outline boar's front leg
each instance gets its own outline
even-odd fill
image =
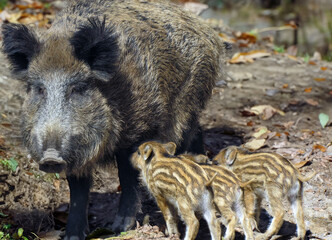
[[[129,159],[133,151],[131,148],[129,149],[124,149],[117,151],[116,156],[117,163],[118,167],[118,173],[120,181],[122,192],[120,199],[119,208],[117,214],[113,223],[111,227],[112,230],[117,232],[126,231],[133,227],[135,223],[137,210],[139,205],[138,190],[138,171],[133,168],[131,164]]]
[[[88,200],[91,183],[91,175],[85,176],[80,176],[68,175],[67,178],[70,190],[70,206],[66,229],[66,233],[65,240],[83,240],[88,232],[88,220],[87,216],[88,204]]]

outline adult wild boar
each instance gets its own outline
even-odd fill
[[[92,179],[91,172],[94,167],[109,163],[112,159],[116,159],[122,188],[119,210],[112,226],[113,230],[125,230],[133,226],[137,209],[137,171],[130,166],[129,158],[139,144],[146,140],[154,139],[164,142],[174,141],[179,147],[178,153],[185,151],[202,152],[202,141],[198,123],[198,116],[208,99],[221,70],[224,46],[214,31],[190,14],[167,2],[128,0],[79,0],[68,2],[68,6],[58,14],[51,28],[46,31],[36,32],[27,26],[15,24],[4,24],[2,31],[3,39],[3,51],[7,56],[13,71],[27,86],[27,95],[23,106],[22,123],[23,139],[33,158],[39,163],[40,169],[46,172],[56,172],[65,171],[70,189],[70,209],[66,232],[66,239],[83,239],[88,230],[87,213],[88,194]]]

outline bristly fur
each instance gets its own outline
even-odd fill
[[[74,47],[74,54],[78,59],[83,61],[88,64],[93,71],[100,71],[105,72],[109,74],[114,74],[116,70],[117,62],[119,53],[119,49],[117,41],[117,37],[114,32],[113,28],[110,26],[106,26],[106,18],[105,15],[102,21],[98,17],[89,18],[87,23],[79,27],[77,32],[73,36],[70,40],[71,45]]]
[[[29,30],[29,28],[23,25],[15,24],[4,24],[2,31],[2,36],[7,36],[3,38],[3,52],[8,58],[11,63],[13,72],[16,73],[26,70],[28,67],[29,63],[34,56],[37,55],[40,49],[40,44],[35,35],[34,32]]]

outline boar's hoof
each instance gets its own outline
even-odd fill
[[[43,157],[39,163],[39,169],[45,172],[52,173],[59,173],[66,169],[66,162],[61,158],[63,157],[59,157],[59,152],[51,147],[44,152],[44,156]]]
[[[113,224],[111,226],[111,230],[115,232],[119,232],[126,231],[130,230],[135,224],[136,220],[136,218],[131,216],[131,217],[116,216],[116,217]]]

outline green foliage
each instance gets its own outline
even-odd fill
[[[0,164],[7,168],[7,169],[12,171],[15,172],[17,168],[18,164],[18,162],[13,158],[9,158],[11,159],[0,159]]]
[[[307,53],[306,53],[303,60],[304,60],[304,62],[308,63],[310,59],[310,55]]]
[[[13,232],[12,226],[11,224],[4,224],[3,223],[2,228],[0,231],[0,240],[28,240],[28,238],[23,235],[24,230],[22,229],[24,228],[20,228],[15,232],[11,234],[10,232]],[[11,229],[12,231],[10,231]]]
[[[327,114],[321,113],[319,115],[319,120],[322,127],[325,128],[325,127],[329,121],[329,116]]]
[[[7,5],[8,1],[9,0],[0,0],[0,8],[1,10],[5,8],[4,7]]]
[[[274,49],[274,51],[280,53],[284,53],[285,51],[284,46],[276,46],[275,44]]]

